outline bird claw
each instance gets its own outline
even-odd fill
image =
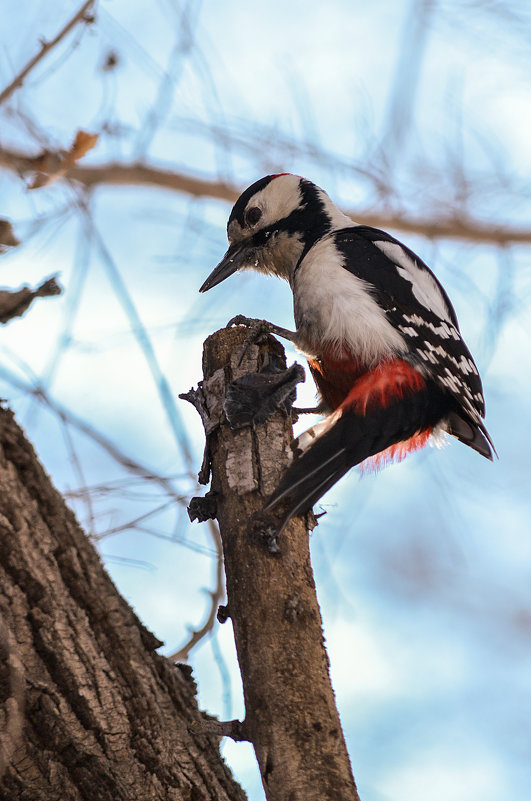
[[[277,327],[273,324],[265,320],[256,318],[249,318],[241,314],[239,314],[230,319],[226,326],[228,328],[240,325],[253,329],[257,329],[262,328],[264,333],[268,333]]]
[[[238,314],[229,320],[230,321],[226,324],[226,328],[229,328],[240,325],[248,327],[252,327],[261,321],[255,318],[249,318],[242,314]]]
[[[275,333],[276,327],[267,321],[254,318],[248,318],[240,314],[232,318],[227,324],[227,328],[239,325],[245,326],[251,329],[243,342],[238,361],[238,367],[241,366],[246,353],[249,347],[254,344],[259,344],[261,338],[265,335]]]

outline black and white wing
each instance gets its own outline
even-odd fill
[[[430,269],[409,249],[387,233],[367,226],[355,226],[334,232],[335,245],[344,258],[344,267],[368,285],[372,295],[384,312],[389,321],[405,340],[409,352],[402,357],[417,366],[440,387],[452,396],[470,421],[484,430],[481,419],[486,411],[479,373],[470,353],[461,336],[455,312],[445,291]]]

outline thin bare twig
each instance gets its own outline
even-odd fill
[[[34,68],[80,21],[88,22],[85,16],[96,0],[86,0],[81,7],[59,32],[54,38],[47,42],[42,40],[40,50],[36,55],[32,57],[24,67],[10,83],[0,94],[0,105],[8,99],[16,90],[22,86],[24,81],[28,75]]]
[[[91,538],[95,538],[95,517],[91,494],[86,485],[86,481],[82,464],[75,448],[73,440],[67,421],[59,414],[58,418],[61,424],[61,428],[66,448],[69,455],[73,471],[77,479],[79,486],[79,494],[86,508],[87,515],[85,525]]]
[[[32,395],[41,403],[47,407],[56,415],[100,446],[105,452],[128,472],[141,478],[146,479],[162,488],[166,493],[178,503],[185,503],[183,497],[176,492],[169,478],[156,472],[125,454],[120,448],[87,422],[51,398],[46,392],[44,387],[36,383],[32,383],[21,378],[4,366],[0,366],[0,378],[23,391],[28,395]]]
[[[361,224],[424,236],[430,239],[458,240],[473,243],[490,244],[496,246],[514,244],[531,244],[531,227],[521,226],[498,225],[477,220],[470,216],[448,217],[444,218],[436,214],[417,217],[404,213],[381,213],[361,209],[344,209],[345,213]],[[69,169],[67,177],[82,184],[89,189],[102,185],[120,185],[157,186],[195,197],[211,198],[234,203],[243,189],[222,181],[212,180],[175,171],[169,168],[152,166],[142,163],[132,164],[110,163],[105,165],[90,167],[76,165]],[[0,166],[22,174],[33,171],[36,159],[19,152],[0,148]]]
[[[185,644],[178,650],[168,657],[172,661],[176,662],[186,660],[191,650],[206,636],[211,632],[215,624],[218,607],[225,595],[225,591],[223,567],[223,553],[221,539],[218,526],[216,522],[208,520],[211,537],[216,549],[216,581],[214,589],[209,592],[211,600],[209,612],[204,623],[199,629],[191,631],[189,638]]]
[[[112,528],[107,529],[104,535],[97,538],[98,539],[103,539],[128,530],[137,530],[140,528],[138,524],[147,520],[174,505],[174,500],[171,499],[163,503],[134,518]]]
[[[389,170],[397,160],[397,155],[404,149],[404,145],[412,125],[423,61],[429,34],[433,24],[433,18],[436,8],[436,0],[413,0],[405,21],[403,33],[389,98],[384,130],[380,147],[383,156],[385,153],[386,164]]]
[[[4,367],[0,367],[0,377],[35,398],[46,406],[59,417],[62,423],[70,425],[94,441],[127,471],[140,478],[159,485],[174,502],[185,504],[188,500],[175,491],[169,478],[157,473],[123,453],[118,447],[88,423],[52,399],[42,386],[25,381]],[[217,610],[225,595],[222,546],[218,525],[213,521],[208,521],[210,536],[215,550],[216,566],[215,587],[209,591],[210,599],[209,611],[204,624],[197,630],[192,631],[186,643],[169,658],[179,661],[186,659],[193,648],[210,633],[215,623]]]
[[[196,20],[202,4],[196,0],[189,0],[182,12],[179,29],[174,45],[170,54],[168,67],[161,79],[152,108],[148,112],[138,136],[135,148],[136,157],[139,157],[146,153],[160,125],[165,118],[171,106],[173,98],[174,89],[183,71],[186,58],[193,46],[193,39],[191,15],[194,10]]]
[[[496,245],[531,243],[531,228],[505,225],[496,225],[464,216],[443,218],[439,215],[420,217],[397,213],[377,213],[371,210],[355,209],[343,209],[346,214],[361,224],[426,236],[431,239],[446,239]],[[218,199],[234,203],[244,189],[230,184],[142,164],[114,164],[97,167],[76,166],[69,171],[69,177],[90,188],[100,184],[157,186],[193,196]],[[2,154],[0,150],[0,166],[2,166]]]
[[[194,473],[194,461],[192,448],[186,428],[176,404],[166,376],[160,366],[151,338],[142,322],[133,299],[113,257],[95,226],[87,210],[83,209],[86,219],[89,234],[92,238],[115,293],[130,322],[131,330],[145,359],[154,381],[163,408],[177,444],[181,450],[184,461],[192,476]]]

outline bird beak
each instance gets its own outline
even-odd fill
[[[198,292],[205,292],[223,281],[238,270],[244,267],[250,267],[254,260],[250,259],[254,248],[250,248],[248,244],[236,243],[230,246],[220,263],[214,269],[200,288]]]

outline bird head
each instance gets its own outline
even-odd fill
[[[215,286],[240,269],[252,269],[269,274],[273,274],[290,281],[301,256],[316,241],[334,228],[353,224],[333,204],[326,193],[310,181],[295,175],[284,173],[264,177],[253,184],[244,191],[234,205],[229,218],[227,228],[229,247],[225,255],[200,288],[200,292],[204,292]]]

